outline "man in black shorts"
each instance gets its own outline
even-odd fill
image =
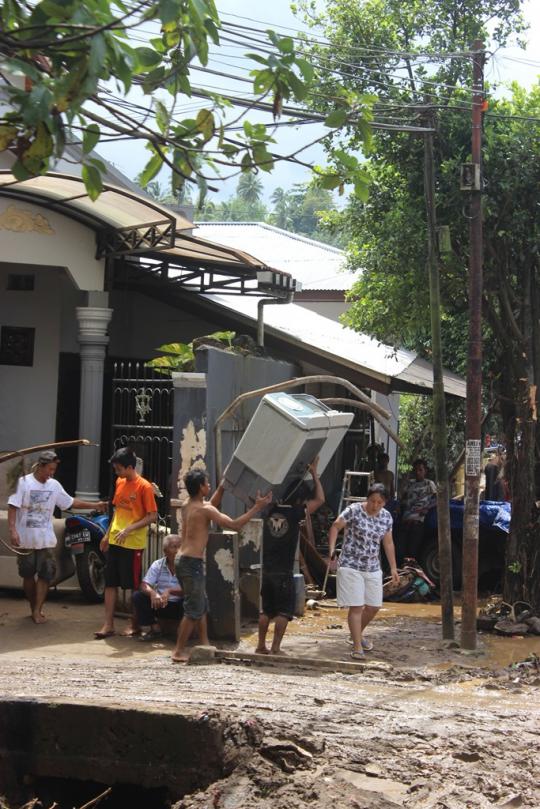
[[[299,522],[304,519],[306,513],[311,514],[323,504],[325,499],[324,492],[317,471],[318,457],[308,466],[314,482],[314,492],[301,481],[297,481],[290,487],[282,502],[272,504],[263,518],[263,560],[261,594],[262,606],[259,621],[259,633],[256,654],[281,654],[281,643],[289,621],[293,619],[295,597],[293,572],[299,535]],[[270,650],[266,647],[266,638],[271,620],[274,620],[274,634]]]
[[[129,448],[121,448],[115,452],[110,461],[117,477],[113,502],[115,509],[112,521],[105,536],[101,539],[100,548],[106,556],[104,605],[105,609],[105,620],[100,630],[94,633],[95,639],[104,639],[115,635],[114,614],[118,586],[124,590],[138,590],[141,580],[142,555],[147,543],[148,526],[157,519],[157,507],[152,485],[136,472],[137,457]],[[130,636],[141,633],[134,615],[131,627],[124,631],[121,635]]]

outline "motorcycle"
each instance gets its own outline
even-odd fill
[[[89,515],[74,515],[67,518],[65,522],[65,536],[64,543],[66,548],[71,554],[75,567],[80,588],[83,594],[88,601],[96,603],[104,600],[105,578],[104,574],[105,558],[99,549],[100,542],[108,528],[110,519],[108,514],[102,514],[95,512]]]

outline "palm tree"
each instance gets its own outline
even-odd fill
[[[263,191],[263,183],[255,174],[249,173],[251,174],[243,174],[240,178],[237,187],[237,197],[245,202],[249,205],[253,205],[260,201]]]
[[[271,200],[274,206],[274,210],[270,216],[271,224],[283,229],[288,229],[292,222],[290,214],[290,193],[285,191],[283,188],[279,187],[274,190],[271,196]]]

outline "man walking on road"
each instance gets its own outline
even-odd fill
[[[105,571],[105,621],[101,629],[94,633],[96,639],[103,639],[114,635],[114,612],[118,588],[135,591],[139,588],[141,579],[142,555],[147,543],[148,526],[157,520],[157,507],[152,485],[136,472],[137,459],[133,451],[126,447],[115,452],[110,461],[117,476],[115,492],[113,503],[115,510],[112,521],[106,534],[101,541],[100,550],[108,556]],[[129,635],[138,634],[138,627],[132,622],[132,627],[122,634]]]
[[[207,626],[206,618],[208,607],[205,585],[204,564],[204,557],[209,538],[210,523],[214,522],[217,526],[234,531],[238,531],[271,502],[271,492],[262,498],[258,492],[255,503],[246,513],[234,520],[218,510],[224,493],[221,483],[210,500],[206,500],[210,493],[210,484],[204,470],[192,469],[186,475],[184,479],[189,498],[182,510],[182,543],[176,566],[177,577],[181,583],[184,595],[184,615],[179,627],[177,641],[172,657],[174,663],[185,663],[189,658],[185,648],[195,626],[199,623],[199,638],[202,645],[208,645]]]
[[[17,559],[19,575],[23,578],[23,591],[30,603],[31,615],[35,624],[43,624],[46,620],[43,609],[50,584],[56,576],[55,549],[57,542],[52,521],[55,507],[65,510],[74,509],[93,509],[103,511],[107,508],[107,502],[90,502],[71,497],[54,477],[60,459],[53,450],[47,450],[40,453],[31,473],[19,478],[16,492],[8,498],[8,522],[11,545],[20,552]]]

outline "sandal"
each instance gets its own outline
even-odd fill
[[[373,643],[368,639],[367,638],[363,638],[361,642],[362,648],[365,651],[372,651],[374,647],[373,648]],[[353,646],[354,644],[352,637],[348,637],[346,641],[347,645]]]
[[[350,656],[353,660],[363,660],[365,656],[364,651],[362,650],[355,650],[351,651]]]
[[[149,642],[162,637],[162,632],[159,630],[151,630],[146,632],[141,633],[139,637],[139,641],[144,642]]]
[[[373,650],[373,642],[366,638],[362,638],[361,644],[364,651],[368,652]]]

